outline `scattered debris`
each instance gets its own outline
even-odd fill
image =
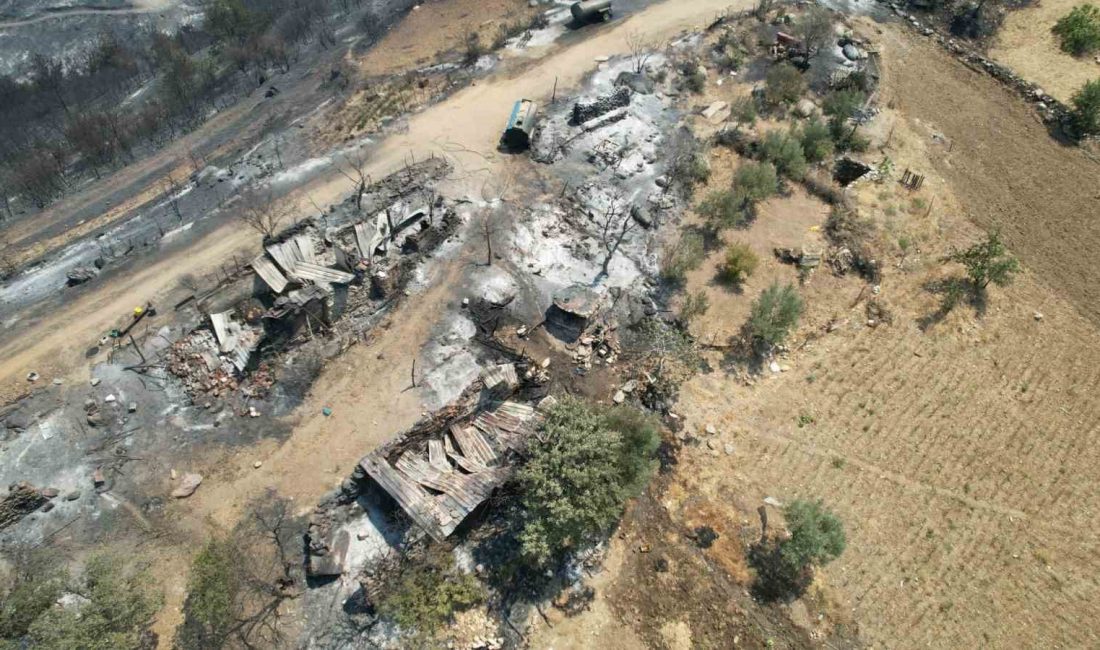
[[[17,522],[28,514],[37,510],[47,503],[48,499],[42,492],[26,481],[23,481],[10,485],[7,493],[0,502],[0,530],[4,529]]]

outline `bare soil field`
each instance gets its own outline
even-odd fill
[[[1050,95],[1064,102],[1068,102],[1072,96],[1084,83],[1100,76],[1100,66],[1093,56],[1075,57],[1062,51],[1055,36],[1051,30],[1056,22],[1081,2],[1074,0],[1044,0],[1009,12],[990,50],[991,56],[1014,70],[1026,79],[1038,84]]]
[[[640,500],[613,541],[611,555],[626,558],[605,577],[592,610],[544,632],[552,647],[569,647],[588,630],[623,638],[627,647],[894,647],[1091,647],[1100,643],[1094,604],[1100,594],[1094,476],[1100,403],[1092,394],[1098,375],[1100,335],[1092,293],[1096,273],[1074,249],[1095,238],[1096,165],[1078,151],[1055,143],[1025,105],[1008,92],[902,29],[864,24],[881,46],[884,68],[883,111],[869,130],[876,148],[864,157],[872,162],[888,155],[897,166],[928,173],[923,190],[912,195],[893,183],[857,185],[850,193],[889,239],[911,243],[889,247],[878,300],[890,308],[893,323],[868,325],[866,284],[819,270],[800,288],[808,311],[777,372],[746,380],[718,351],[707,355],[711,370],[685,384],[677,411],[686,423],[679,460],[653,490],[655,503]],[[842,558],[818,572],[813,589],[798,602],[773,606],[775,616],[756,620],[751,633],[721,623],[754,617],[759,610],[736,607],[752,583],[743,550],[760,532],[757,505],[785,503],[796,498],[822,498],[845,521],[849,544]],[[692,328],[706,342],[721,344],[743,324],[751,299],[773,279],[797,283],[796,270],[774,261],[772,246],[815,245],[827,209],[797,192],[765,203],[751,228],[725,233],[725,239],[750,243],[762,265],[738,294],[713,284],[717,253],[688,277],[688,292],[706,288],[712,307]],[[928,327],[939,301],[924,286],[948,273],[940,259],[952,246],[964,246],[993,225],[1000,225],[1027,269],[1011,287],[993,290],[984,311],[965,305]],[[661,571],[690,572],[690,557],[710,567],[687,585]],[[701,551],[691,532],[704,524],[720,535],[713,545]],[[716,171],[736,164],[725,151],[710,160]],[[616,624],[628,626],[639,641],[617,631]]]
[[[1046,129],[1023,101],[1005,91],[992,79],[961,66],[929,42],[908,38],[895,29],[885,29],[880,36],[897,58],[888,68],[882,94],[894,107],[943,136],[942,149],[932,158],[937,170],[951,184],[966,216],[984,228],[999,227],[1007,242],[1029,268],[1054,291],[1067,297],[1087,318],[1100,325],[1100,274],[1079,252],[1100,245],[1100,223],[1093,217],[1100,212],[1100,165],[1075,147],[1062,145],[1048,135]]]

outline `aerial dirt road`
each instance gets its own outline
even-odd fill
[[[595,57],[629,54],[625,35],[635,32],[660,48],[660,44],[686,29],[701,26],[726,9],[740,10],[751,6],[751,0],[698,0],[688,3],[666,0],[567,48],[551,49],[539,60],[507,60],[498,73],[409,118],[407,132],[384,140],[371,154],[367,171],[376,179],[400,167],[410,156],[447,155],[455,162],[459,186],[450,190],[478,193],[501,161],[494,149],[508,109],[517,97],[548,98],[557,77],[560,92],[574,86],[596,67]],[[251,255],[258,250],[259,236],[231,221],[186,250],[171,254],[127,277],[121,277],[76,300],[36,324],[33,336],[9,342],[0,349],[0,398],[9,397],[26,388],[25,375],[34,370],[46,378],[61,377],[80,379],[87,373],[83,352],[137,305],[163,298],[185,273],[199,275],[216,267],[241,248]],[[307,207],[306,194],[320,206],[336,202],[352,190],[348,181],[335,169],[296,190]]]

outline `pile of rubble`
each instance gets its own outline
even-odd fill
[[[579,125],[617,109],[622,108],[630,104],[632,93],[630,87],[620,86],[611,94],[599,97],[591,103],[576,103],[573,108],[572,119],[572,125]]]
[[[237,390],[240,380],[237,370],[231,360],[220,355],[214,335],[210,330],[198,329],[173,344],[166,352],[165,359],[169,372],[180,378],[187,392],[192,395],[206,395],[214,397],[226,396]]]
[[[620,351],[619,343],[614,331],[609,330],[605,331],[602,326],[597,326],[592,333],[583,335],[578,340],[577,345],[573,352],[573,360],[579,368],[590,369],[594,364],[599,365],[604,364],[609,365],[614,364]]]

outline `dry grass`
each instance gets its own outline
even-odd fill
[[[1027,7],[1009,12],[990,52],[995,59],[1007,65],[1025,78],[1040,85],[1047,93],[1066,103],[1084,83],[1100,76],[1100,67],[1094,56],[1074,57],[1060,50],[1058,40],[1051,31],[1055,23],[1077,5],[1082,4],[1081,0],[1044,0]]]

